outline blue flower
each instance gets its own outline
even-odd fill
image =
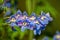
[[[46,27],[45,26],[41,26],[40,30],[45,30]]]
[[[36,34],[40,35],[41,33],[41,24],[35,24],[34,30],[32,31],[34,31],[34,35],[38,35]]]
[[[48,20],[40,20],[40,23],[44,25],[47,25],[49,23]]]
[[[11,8],[11,3],[8,2],[4,4],[6,7]]]
[[[45,20],[41,20],[40,18],[37,19],[41,25],[45,26],[47,26],[45,25],[49,23]],[[47,23],[46,24],[46,22],[47,22]]]
[[[27,22],[30,23],[30,19],[28,18],[24,20]]]
[[[34,35],[40,35],[41,34],[41,30],[40,30],[34,29],[36,30],[32,30],[34,31]]]
[[[32,16],[36,17],[36,15],[33,11],[31,15]]]
[[[40,35],[41,34],[41,30],[37,30],[37,34]]]
[[[50,21],[52,21],[53,20],[49,13],[48,13],[45,15],[47,20]]]
[[[23,21],[21,20],[16,20],[16,24],[19,26],[22,26],[23,25]]]
[[[10,18],[15,18],[16,20],[15,15],[11,15]]]
[[[60,32],[58,31],[57,31],[53,38],[53,40],[60,40]]]
[[[14,15],[10,16],[10,22],[16,22],[16,19]]]
[[[27,12],[25,10],[23,13],[23,17],[24,15],[28,16]]]
[[[30,24],[30,30],[34,30],[32,29],[36,26],[35,25],[34,21],[30,21],[29,26]]]
[[[18,10],[17,12],[17,16],[19,13],[19,15],[23,15],[22,14],[21,10]]]
[[[41,24],[35,24],[36,28],[39,30],[41,28]]]
[[[13,15],[11,16],[10,16],[8,20],[5,21],[8,23],[12,22],[17,19],[15,17],[14,15]],[[13,21],[10,20],[15,19]]]
[[[39,16],[45,16],[45,14],[42,10],[41,12],[41,15]]]

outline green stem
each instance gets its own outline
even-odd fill
[[[32,40],[33,38],[33,31],[30,31],[29,38],[29,40]]]
[[[26,8],[30,16],[31,10],[31,0],[26,0]]]
[[[36,2],[35,0],[32,0],[32,11],[34,11]]]

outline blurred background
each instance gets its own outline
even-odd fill
[[[12,7],[10,9],[12,10],[12,14],[11,15],[15,13],[16,11],[16,10],[20,9],[22,12],[27,11],[28,15],[29,15],[33,12],[35,12],[37,16],[39,16],[41,11],[47,12],[51,12],[50,13],[53,18],[53,21],[47,25],[46,29],[43,31],[42,31],[41,35],[37,35],[35,36],[33,35],[33,31],[28,30],[24,32],[21,32],[19,28],[15,28],[19,31],[16,32],[12,31],[10,27],[9,28],[8,24],[5,23],[6,18],[5,20],[4,18],[6,7],[5,9],[0,7],[0,36],[0,40],[31,40],[35,39],[38,40],[42,40],[45,36],[49,37],[49,40],[53,40],[53,36],[54,36],[57,30],[60,31],[60,0],[11,0]],[[4,3],[4,0],[0,0],[0,6]],[[15,6],[16,9],[14,9]]]

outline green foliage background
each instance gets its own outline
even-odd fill
[[[31,39],[36,38],[38,40],[43,40],[41,39],[45,36],[48,36],[49,38],[49,40],[53,40],[53,36],[58,29],[60,32],[60,18],[59,20],[60,16],[60,13],[59,15],[60,10],[59,6],[60,8],[59,1],[60,0],[18,0],[18,5],[17,3],[18,9],[22,10],[22,12],[25,11],[27,11],[29,15],[33,12],[35,12],[37,16],[39,16],[41,11],[47,12],[51,12],[50,13],[53,18],[53,21],[47,25],[46,29],[43,31],[42,32],[40,36],[36,35],[38,36],[34,36],[33,33],[33,31],[27,30],[25,32],[21,32],[20,29],[21,28],[15,27],[17,30],[16,32],[11,30],[10,26],[7,24],[6,24],[4,19],[3,18],[4,13],[3,15],[4,12],[2,12],[2,15],[0,12],[0,40],[33,40]],[[1,1],[0,1],[1,4],[3,2]],[[14,12],[16,11],[12,9]],[[12,0],[12,2],[13,2],[13,1]]]

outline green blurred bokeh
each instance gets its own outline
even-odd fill
[[[27,30],[25,32],[21,32],[20,28],[16,27],[14,27],[18,30],[16,32],[11,30],[10,26],[7,24],[5,24],[4,20],[2,16],[3,16],[3,11],[1,15],[0,13],[0,40],[33,40],[33,38],[36,38],[38,40],[43,40],[41,39],[45,36],[48,36],[49,38],[49,40],[53,40],[53,36],[58,29],[60,32],[60,7],[59,9],[60,5],[60,0],[17,0],[18,2],[17,6],[19,10],[20,9],[23,13],[23,11],[27,11],[28,15],[29,15],[33,12],[35,12],[37,16],[39,16],[41,11],[43,11],[47,13],[47,12],[51,12],[50,13],[53,18],[53,21],[47,25],[46,29],[43,31],[42,32],[40,36],[36,35],[38,36],[34,36],[33,33],[33,31]],[[3,3],[3,1],[0,1],[0,3]],[[15,4],[13,2],[12,0],[12,4]],[[16,10],[11,9],[14,11]]]

